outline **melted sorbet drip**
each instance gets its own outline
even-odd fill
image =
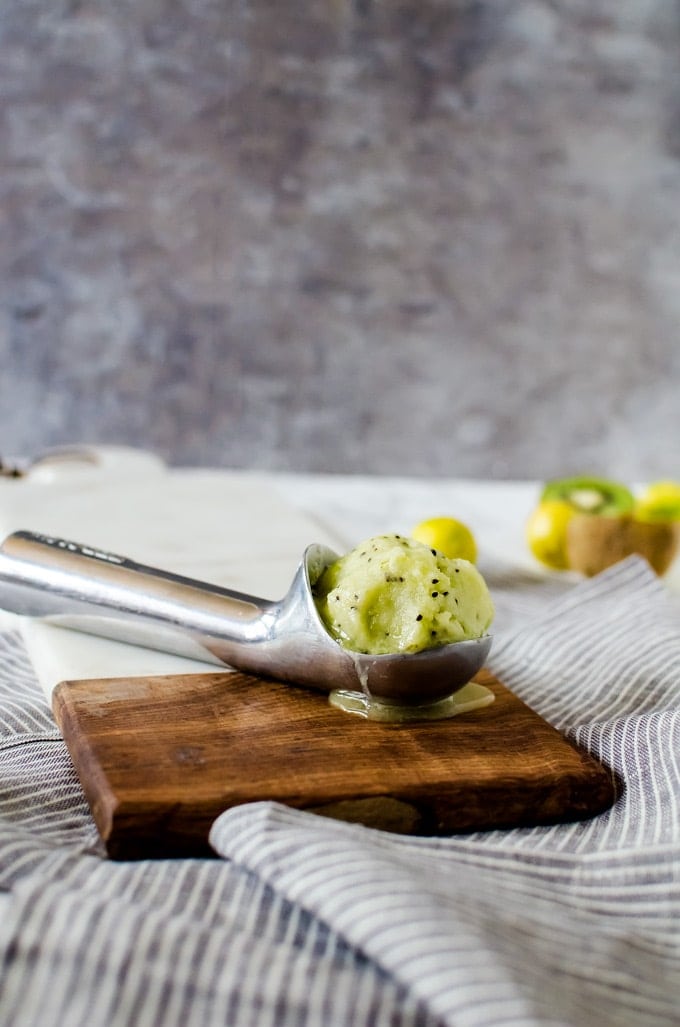
[[[494,701],[494,694],[489,688],[473,681],[465,685],[450,696],[438,701],[421,705],[409,705],[397,703],[388,703],[371,696],[366,692],[337,689],[329,694],[329,704],[347,713],[357,715],[369,720],[390,724],[401,724],[422,721],[447,719],[488,705]]]

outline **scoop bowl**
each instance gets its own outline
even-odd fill
[[[144,565],[98,548],[29,531],[18,531],[7,537],[0,548],[0,608],[66,628],[237,669],[244,672],[306,686],[328,693],[337,689],[359,690],[385,702],[419,704],[438,701],[465,685],[483,665],[493,640],[490,635],[409,654],[370,655],[345,650],[327,631],[316,609],[312,588],[325,568],[339,557],[328,546],[308,545],[286,596],[274,602]]]

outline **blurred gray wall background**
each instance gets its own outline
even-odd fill
[[[588,470],[632,479],[680,475],[680,11],[675,0],[181,0],[6,0],[0,9],[0,453],[27,454],[63,442],[118,442],[149,447],[175,463],[282,469],[536,478]]]

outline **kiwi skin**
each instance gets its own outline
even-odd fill
[[[567,525],[567,558],[569,567],[587,576],[592,576],[633,554],[638,554],[645,558],[658,575],[663,575],[669,569],[677,554],[680,543],[680,523],[655,523],[639,521],[629,516],[594,516],[590,514],[575,513]]]

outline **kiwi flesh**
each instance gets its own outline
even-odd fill
[[[623,516],[632,513],[635,501],[632,492],[624,485],[615,481],[597,477],[579,476],[546,482],[541,496],[541,500],[560,500],[568,503],[577,511],[583,514],[607,517]]]

